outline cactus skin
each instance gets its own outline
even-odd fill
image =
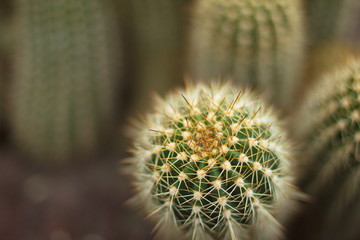
[[[15,139],[20,147],[34,158],[43,160],[48,159],[53,159],[60,162],[67,158],[80,154],[86,154],[98,150],[102,137],[106,136],[106,129],[111,126],[114,116],[114,91],[116,87],[113,70],[113,51],[118,50],[113,48],[113,24],[102,0],[82,0],[78,1],[66,0],[24,0],[19,2],[19,47],[16,61],[14,93],[13,92],[14,109],[13,116]]]
[[[348,60],[348,65],[326,75],[323,79],[308,97],[297,118],[299,121],[296,125],[298,138],[304,141],[308,160],[304,160],[302,184],[309,194],[313,196],[314,200],[313,208],[317,211],[316,215],[323,216],[321,220],[315,221],[321,226],[316,229],[320,229],[319,236],[312,232],[313,239],[344,239],[345,232],[336,226],[343,222],[342,218],[347,218],[346,210],[355,200],[360,192],[360,154],[359,150],[360,136],[360,61],[357,59]],[[358,227],[350,223],[348,223],[354,227]]]
[[[221,75],[229,76],[242,83],[258,89],[267,93],[270,100],[280,106],[290,103],[293,92],[296,90],[300,76],[300,67],[304,43],[301,17],[297,0],[245,0],[241,1],[235,0],[200,0],[194,13],[194,25],[192,33],[190,66],[192,74],[197,78],[217,77]]]
[[[294,206],[293,204],[298,192],[291,184],[289,153],[289,146],[276,119],[270,109],[266,109],[246,91],[237,94],[228,83],[221,86],[215,83],[211,87],[201,84],[190,86],[185,90],[170,95],[163,100],[158,99],[156,112],[146,116],[145,124],[139,123],[133,156],[130,160],[131,168],[128,172],[133,172],[137,195],[132,199],[135,206],[143,204],[147,212],[158,220],[157,231],[165,239],[175,238],[184,239],[279,239],[283,236],[279,221],[285,219]]]

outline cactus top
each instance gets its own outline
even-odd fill
[[[281,233],[276,216],[276,212],[289,196],[292,189],[289,183],[289,169],[287,148],[281,128],[271,110],[262,106],[261,102],[245,91],[238,93],[229,85],[214,84],[210,87],[200,84],[170,95],[164,100],[158,100],[155,113],[149,114],[139,132],[139,136],[135,143],[134,156],[131,160],[138,194],[136,200],[144,201],[149,214],[158,216],[160,234],[170,230],[172,237],[178,232],[193,239],[246,239],[250,236],[259,236],[266,235],[270,239],[280,238]]]

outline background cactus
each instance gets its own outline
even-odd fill
[[[291,102],[295,90],[299,83],[302,54],[304,43],[303,33],[299,2],[295,0],[254,0],[239,1],[233,0],[199,0],[194,13],[194,25],[192,29],[190,70],[194,76],[202,78],[215,77],[222,75],[234,77],[235,80],[256,87],[268,94],[270,99],[278,105],[283,106]]]
[[[145,123],[139,126],[138,137],[135,141],[134,157],[130,161],[132,165],[130,172],[134,173],[137,195],[133,200],[137,207],[141,201],[150,215],[154,215],[159,219],[156,227],[165,239],[185,237],[193,239],[280,239],[282,234],[280,221],[291,213],[297,192],[291,185],[291,170],[289,160],[289,147],[278,121],[270,109],[266,108],[247,91],[236,93],[229,84],[214,84],[210,87],[200,84],[170,95],[165,100],[158,100],[156,112],[146,116]]]
[[[326,75],[314,90],[307,98],[305,103],[297,118],[298,122],[294,125],[299,139],[303,140],[306,154],[303,160],[302,184],[314,198],[313,214],[309,217],[316,220],[309,220],[310,225],[316,222],[318,232],[312,231],[310,235],[302,239],[345,239],[346,232],[337,227],[345,222],[356,228],[354,224],[348,221],[348,214],[347,209],[353,204],[360,192],[359,144],[360,140],[360,114],[359,110],[360,102],[360,61],[352,59],[346,66]]]
[[[82,1],[62,0],[51,1],[45,0],[37,0],[25,1],[19,0],[18,5],[19,42],[16,63],[16,72],[13,97],[14,106],[13,122],[16,142],[27,152],[38,158],[61,159],[75,154],[92,152],[98,148],[102,138],[111,127],[114,119],[114,91],[116,87],[114,64],[117,48],[116,28],[111,18],[111,13],[106,1],[98,0]]]

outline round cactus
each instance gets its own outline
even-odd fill
[[[244,91],[240,93],[235,92],[229,84],[222,85],[214,84],[210,87],[200,84],[170,95],[165,100],[158,100],[156,106],[158,107],[154,113],[147,115],[145,123],[141,125],[135,143],[134,156],[131,160],[137,194],[133,201],[137,206],[141,200],[151,215],[157,216],[159,232],[167,239],[177,233],[192,239],[265,239],[280,239],[282,234],[279,222],[292,208],[296,191],[291,184],[288,146],[283,132],[271,110],[265,107],[248,92]],[[280,208],[285,208],[283,212],[279,212]]]
[[[210,78],[222,75],[233,77],[235,80],[256,88],[267,93],[269,99],[281,106],[285,106],[292,98],[292,94],[296,89],[300,75],[300,65],[304,43],[303,31],[301,21],[300,9],[298,0],[245,0],[241,1],[235,0],[199,0],[195,9],[191,40],[190,71],[196,78]]]
[[[295,132],[299,139],[304,142],[304,149],[306,149],[307,157],[303,159],[303,179],[301,185],[314,197],[313,206],[320,220],[315,221],[324,227],[317,227],[321,232],[322,238],[316,237],[313,239],[344,239],[343,230],[336,227],[343,222],[342,218],[347,219],[346,209],[352,204],[360,193],[359,182],[360,184],[360,155],[359,151],[360,135],[360,60],[348,60],[348,64],[326,75],[307,97],[306,101],[297,118],[296,130]]]

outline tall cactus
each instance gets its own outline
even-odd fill
[[[297,86],[300,75],[299,68],[304,43],[299,2],[295,0],[245,0],[241,1],[233,0],[199,0],[194,13],[194,24],[192,31],[190,68],[194,76],[207,79],[207,77],[216,77],[220,75],[231,76],[237,81],[253,86],[267,93],[272,101],[281,106],[291,102],[292,95]]]
[[[106,129],[111,127],[114,116],[114,90],[116,86],[114,76],[114,64],[113,60],[117,50],[114,44],[114,30],[112,21],[105,1],[99,0],[19,0],[19,47],[16,62],[16,72],[13,97],[14,103],[14,123],[15,139],[22,148],[36,158],[64,159],[74,154],[85,153],[97,149]]]
[[[282,235],[280,223],[293,209],[297,192],[291,184],[291,170],[289,148],[285,135],[272,111],[264,106],[247,91],[237,93],[230,84],[219,85],[215,83],[211,87],[201,84],[190,86],[183,91],[179,91],[156,103],[156,111],[146,116],[145,123],[140,123],[133,156],[130,160],[132,167],[130,171],[134,176],[137,196],[132,200],[137,207],[141,202],[150,215],[154,215],[158,220],[156,227],[164,239],[184,237],[189,239],[280,239]]]
[[[346,216],[345,211],[356,199],[356,194],[360,194],[360,154],[359,150],[360,138],[360,61],[352,59],[347,65],[325,76],[324,78],[308,97],[304,106],[297,117],[298,121],[295,125],[297,136],[304,141],[307,157],[303,158],[303,185],[314,198],[314,207],[319,215],[323,216],[318,223],[321,227],[317,227],[323,231],[311,239],[344,239],[341,230],[334,231],[334,227],[342,223],[342,217]]]

